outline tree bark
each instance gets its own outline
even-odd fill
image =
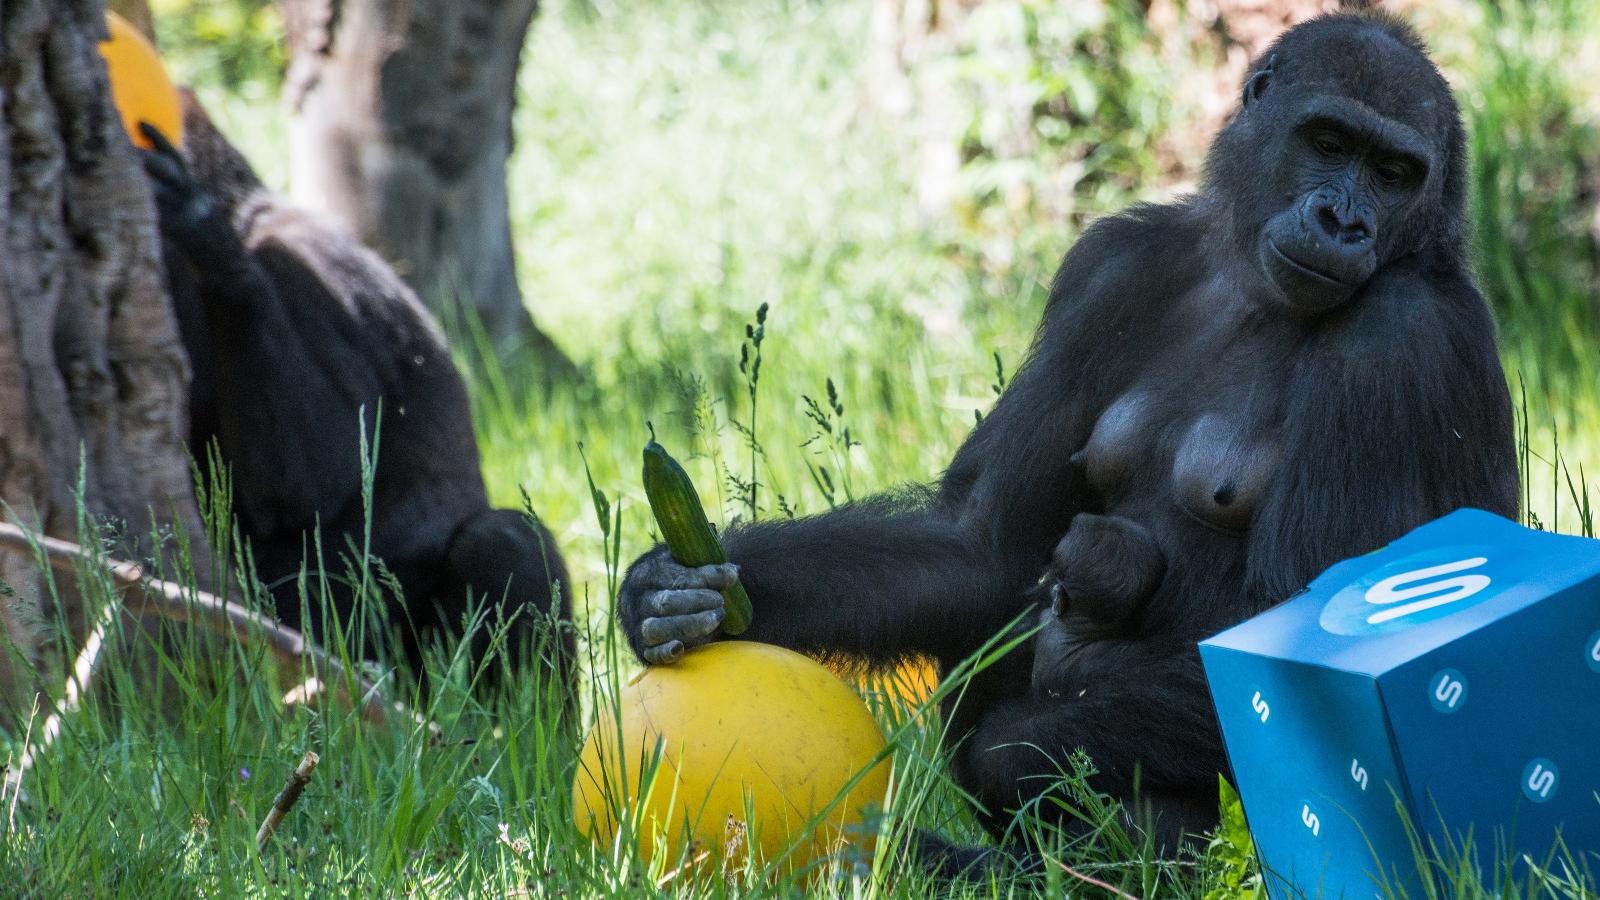
[[[163,283],[154,209],[141,166],[111,104],[105,67],[95,46],[106,34],[99,0],[0,0],[0,97],[4,98],[0,135],[0,474],[0,514],[24,526],[73,541],[100,540],[101,534],[78,534],[77,486],[92,526],[110,525],[119,536],[119,553],[140,560],[160,551],[149,536],[152,524],[187,538],[204,578],[210,555],[194,497],[186,450],[188,367]],[[52,608],[38,568],[24,556],[0,553],[0,705],[26,708],[36,683],[46,624],[63,615],[68,625],[82,627],[83,617],[65,583],[59,585],[63,609]]]
[[[532,323],[517,282],[509,224],[506,166],[513,142],[511,119],[520,53],[538,0],[281,0],[291,59],[285,91],[291,110],[292,195],[299,205],[333,214],[382,255],[447,322],[459,321],[458,311],[474,312],[499,353],[529,345],[560,366],[568,365],[556,347]]]

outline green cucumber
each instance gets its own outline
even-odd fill
[[[652,437],[643,449],[643,482],[648,501],[662,535],[674,559],[683,566],[697,567],[728,562],[726,553],[707,519],[699,496],[684,468]],[[751,602],[743,586],[736,583],[724,591],[725,615],[721,630],[730,635],[740,634],[748,628],[753,614]]]

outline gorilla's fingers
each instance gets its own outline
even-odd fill
[[[725,563],[701,568],[701,572],[709,571],[706,575],[708,586],[719,591],[725,590],[738,584],[739,578],[739,565],[732,563]]]
[[[139,152],[144,169],[150,177],[162,182],[173,182],[181,176],[181,170],[177,163],[155,151],[140,148]]]
[[[723,621],[724,611],[719,608],[696,614],[666,617],[653,617],[644,619],[640,628],[641,641],[649,648],[675,641],[685,642],[698,641],[713,635]]]
[[[724,599],[721,593],[712,590],[698,589],[673,589],[657,591],[645,599],[646,614],[656,616],[677,616],[703,612],[724,607]]]
[[[645,648],[643,652],[643,657],[646,663],[652,665],[669,665],[678,661],[685,651],[684,645],[679,641],[673,641],[669,644]]]
[[[731,564],[720,564],[689,568],[670,560],[661,560],[655,573],[657,587],[663,589],[702,589],[707,588],[719,591],[731,586],[737,581],[737,567]]]
[[[182,155],[160,130],[147,121],[141,120],[138,124],[140,132],[151,144],[159,155],[170,160],[182,168],[183,164]]]

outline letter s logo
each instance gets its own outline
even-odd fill
[[[1322,627],[1333,634],[1357,636],[1391,633],[1451,615],[1499,596],[1504,585],[1513,585],[1539,567],[1540,557],[1507,554],[1503,549],[1477,545],[1432,547],[1373,567],[1334,592],[1318,618]]]
[[[1310,808],[1307,803],[1302,809],[1302,822],[1312,833],[1315,837],[1320,837],[1320,819]]]
[[[1352,759],[1351,772],[1351,777],[1360,787],[1363,792],[1368,788],[1368,775],[1366,769],[1360,766],[1358,759]]]
[[[1463,692],[1462,683],[1447,676],[1442,676],[1433,694],[1438,701],[1448,706],[1453,707],[1459,702]]]
[[[1522,787],[1523,792],[1532,802],[1541,803],[1548,801],[1555,793],[1559,784],[1559,772],[1555,764],[1548,759],[1542,757],[1531,760],[1523,770]]]
[[[1459,710],[1467,698],[1468,690],[1468,683],[1465,675],[1458,670],[1447,668],[1434,673],[1429,682],[1429,701],[1437,711],[1448,714]]]
[[[1600,673],[1600,630],[1587,637],[1585,653],[1585,661],[1594,672]]]
[[[1270,708],[1267,702],[1263,699],[1260,691],[1256,691],[1252,699],[1252,707],[1259,716],[1262,723],[1266,723],[1270,715]]]
[[[1367,617],[1368,624],[1377,625],[1465,599],[1491,586],[1491,579],[1481,573],[1437,580],[1430,580],[1444,575],[1480,567],[1489,561],[1486,557],[1478,556],[1403,573],[1383,579],[1365,592],[1366,603],[1382,605],[1400,603],[1420,597],[1427,597],[1373,613]]]

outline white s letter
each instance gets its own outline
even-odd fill
[[[1375,625],[1457,601],[1476,594],[1490,585],[1492,579],[1479,573],[1434,581],[1428,579],[1481,566],[1488,561],[1486,557],[1475,557],[1445,564],[1421,569],[1385,578],[1366,591],[1365,599],[1370,603],[1384,605],[1398,603],[1426,595],[1435,595],[1377,612],[1367,618],[1367,623]]]
[[[1254,695],[1252,701],[1252,707],[1259,716],[1262,723],[1266,723],[1270,714],[1270,707],[1262,698],[1261,692],[1257,691]]]

